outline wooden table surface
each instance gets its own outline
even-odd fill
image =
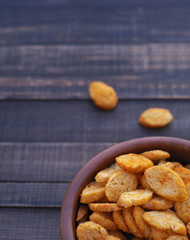
[[[60,240],[59,228],[60,207],[68,186],[80,168],[90,159],[105,148],[122,141],[145,136],[169,136],[190,139],[190,4],[189,0],[161,0],[157,1],[147,0],[103,0],[99,1],[91,0],[0,0],[0,138],[0,240]],[[95,80],[104,81],[115,88],[119,97],[119,103],[115,111],[107,112],[95,108],[89,98],[88,87],[89,83]],[[152,130],[141,127],[137,121],[140,114],[148,107],[164,107],[170,109],[175,118],[172,124],[160,130]]]

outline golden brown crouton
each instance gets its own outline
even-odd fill
[[[88,240],[97,239],[106,240],[106,236],[108,236],[108,233],[106,229],[100,225],[96,223],[89,221],[87,221],[87,222],[79,224],[76,231],[77,239],[80,240]]]
[[[129,154],[122,155],[116,158],[116,161],[120,168],[121,168],[126,171],[134,173],[138,173],[143,172],[147,169],[153,166],[154,165],[152,161],[145,157],[137,154],[131,154],[133,153]]]
[[[90,84],[89,89],[90,96],[96,106],[102,109],[107,110],[111,110],[116,107],[118,100],[117,94],[116,93],[114,89],[110,86],[103,82],[97,81],[95,81]]]
[[[172,231],[175,233],[183,235],[186,235],[187,233],[186,227],[182,221],[174,213],[167,211],[162,211],[164,212],[158,211],[151,211],[149,212],[145,212],[143,216],[144,220],[151,226],[159,230],[164,231],[168,231],[166,232]]]
[[[139,118],[139,123],[144,126],[146,127],[153,128],[160,128],[165,126],[169,124],[173,119],[173,117],[169,110],[161,108],[149,108],[142,113]]]
[[[106,196],[110,202],[116,202],[121,194],[121,193],[130,191],[135,190],[138,184],[136,175],[132,173],[124,171],[125,170],[120,170],[112,175],[109,179],[107,183],[105,188],[105,192]]]
[[[147,169],[144,174],[145,174],[146,181],[147,181],[153,191],[158,195],[164,198],[168,199],[172,201],[182,201],[187,198],[187,194],[184,183],[180,176],[172,170],[166,167],[162,166],[154,166],[154,167]]]

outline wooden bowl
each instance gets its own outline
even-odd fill
[[[64,240],[76,240],[75,231],[76,226],[75,223],[76,216],[79,200],[80,194],[83,188],[91,181],[92,181],[97,172],[107,167],[115,161],[115,157],[123,154],[130,153],[140,153],[148,150],[159,149],[167,151],[171,154],[171,161],[178,161],[184,164],[190,163],[190,141],[185,140],[176,138],[162,137],[147,137],[123,142],[107,149],[97,155],[86,164],[78,173],[70,185],[65,196],[62,206],[60,223],[61,239]]]

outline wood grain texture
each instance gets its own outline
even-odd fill
[[[97,1],[91,0],[35,0],[31,1],[17,0],[0,0],[0,100],[17,99],[26,101],[0,101],[0,208],[0,240],[60,240],[59,226],[61,202],[70,183],[80,168],[96,154],[115,143],[134,138],[146,136],[160,135],[179,137],[189,139],[190,99],[189,76],[190,54],[189,45],[190,41],[189,0],[162,0],[158,1],[146,0],[108,0]],[[106,112],[96,109],[89,100],[88,89],[89,83],[95,80],[104,81],[115,87],[120,99],[118,107],[113,112]],[[149,107],[165,107],[171,110],[174,116],[174,120],[170,126],[160,130],[152,130],[141,127],[137,121],[140,113]]]
[[[57,207],[61,207],[62,202],[64,198],[64,196],[69,185],[69,183],[10,183],[6,182],[2,183],[1,181],[0,186],[0,196],[1,194],[0,202],[0,206],[3,207]]]
[[[60,240],[59,226],[60,212],[60,208],[5,208],[1,208],[0,215],[0,226],[1,240],[50,240],[54,239],[55,240]]]
[[[63,184],[63,182],[71,182],[74,177],[81,168],[93,157],[100,152],[112,145],[111,143],[0,143],[0,150],[1,156],[0,160],[1,164],[0,173],[0,181],[3,182],[42,182],[61,183],[58,185],[62,192],[65,192],[67,185]],[[50,185],[52,190],[54,185]],[[7,186],[3,184],[2,187]]]
[[[167,136],[180,137],[186,139],[190,139],[189,132],[190,106],[189,101],[177,100],[168,101],[164,100],[153,100],[149,101],[143,100],[130,100],[126,101],[120,101],[117,107],[114,111],[108,112],[100,110],[94,107],[92,101],[7,101],[0,102],[0,141],[19,142],[82,142],[80,143],[91,142],[120,142],[129,139],[146,136]],[[138,119],[140,114],[149,107],[161,107],[168,108],[174,116],[174,121],[168,126],[160,130],[146,129],[138,124]]]
[[[76,44],[97,43],[106,44],[150,42],[189,42],[190,28],[188,7],[190,6],[189,1],[185,0],[171,1],[167,0],[154,3],[150,0],[146,1],[127,1],[119,0],[109,1],[103,0],[99,2],[83,0],[77,1],[71,1],[49,0],[43,1],[33,0],[31,4],[21,0],[14,1],[2,0],[0,3],[0,46],[16,44],[20,45],[25,44],[59,44],[72,43]]]
[[[13,99],[17,98],[22,99],[89,99],[88,86],[91,81],[97,80],[104,81],[116,88],[116,90],[120,99],[149,99],[151,98],[190,99],[190,89],[189,80],[190,72],[189,68],[190,62],[190,51],[189,44],[167,44],[162,44],[100,45],[85,46],[81,45],[63,46],[28,46],[6,47],[0,47],[0,99]]]

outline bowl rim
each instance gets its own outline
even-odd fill
[[[100,165],[103,160],[105,167],[110,163],[110,159],[112,159],[119,155],[123,154],[129,149],[135,149],[138,145],[142,150],[137,152],[142,152],[145,148],[147,150],[156,149],[155,147],[159,144],[163,145],[164,143],[164,148],[161,149],[167,148],[172,145],[178,149],[186,151],[190,151],[190,141],[184,139],[171,137],[157,136],[150,137],[143,137],[125,141],[114,145],[102,151],[96,155],[91,159],[81,168],[72,181],[69,186],[63,200],[61,211],[60,222],[60,226],[61,240],[77,240],[73,231],[73,224],[76,225],[73,221],[75,218],[79,195],[77,198],[76,196],[83,188],[82,184],[87,178],[92,179],[92,174],[93,176],[97,173],[97,169],[93,171],[93,168]],[[144,147],[149,143],[149,147]]]

